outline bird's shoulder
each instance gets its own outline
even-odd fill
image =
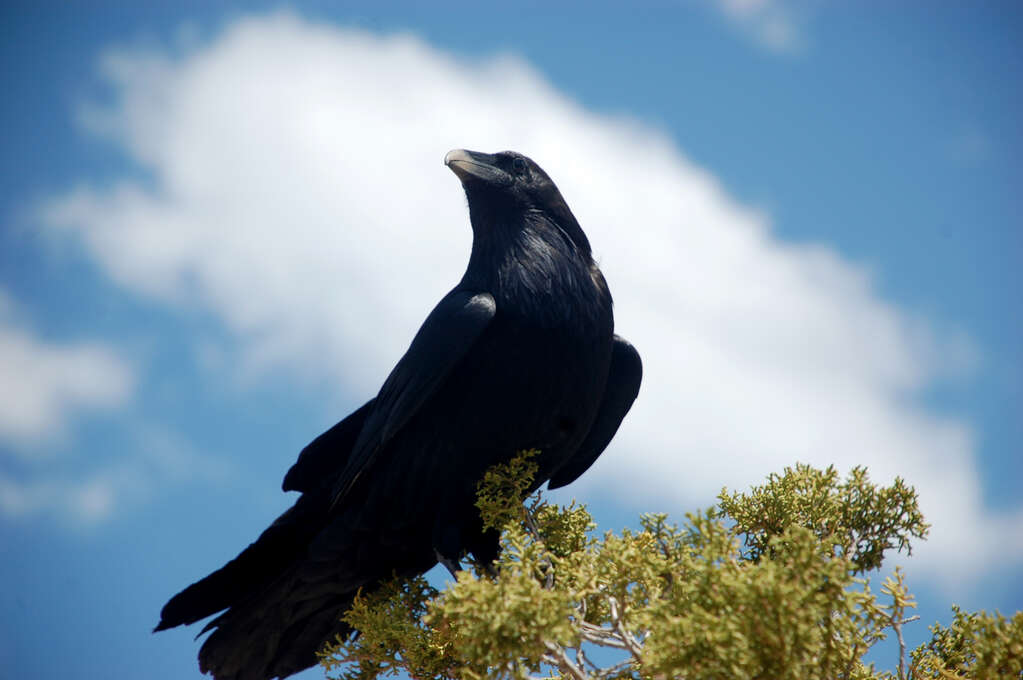
[[[435,306],[415,336],[409,348],[385,381],[365,419],[345,466],[334,485],[332,496],[335,502],[345,495],[365,468],[370,464],[377,452],[393,438],[443,384],[451,372],[471,349],[497,313],[497,303],[489,292],[456,287]]]

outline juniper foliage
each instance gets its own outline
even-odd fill
[[[889,488],[873,485],[861,467],[842,480],[832,466],[823,471],[804,465],[788,468],[746,493],[721,492],[716,507],[688,515],[680,527],[661,514],[643,515],[640,529],[599,535],[584,505],[549,505],[538,493],[521,503],[530,485],[535,452],[525,452],[509,464],[493,469],[480,485],[478,507],[489,526],[502,527],[502,553],[494,566],[474,565],[441,593],[421,578],[392,582],[359,598],[344,618],[362,633],[353,640],[334,640],[321,653],[321,665],[336,680],[364,680],[402,671],[414,678],[517,679],[548,677],[582,679],[667,678],[733,679],[740,678],[887,680],[911,678],[1023,678],[1023,615],[956,614],[950,627],[933,626],[933,639],[907,656],[901,628],[918,618],[906,615],[916,605],[898,568],[875,595],[865,574],[878,568],[889,551],[911,551],[911,539],[924,539],[928,529],[918,508],[915,491],[898,478]],[[896,671],[880,671],[863,661],[868,649],[893,632],[900,641]]]

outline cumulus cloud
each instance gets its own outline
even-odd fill
[[[0,453],[22,463],[31,462],[49,449],[46,445],[64,438],[75,419],[90,412],[115,409],[123,405],[132,392],[135,379],[132,367],[107,346],[93,342],[55,343],[40,339],[19,317],[19,307],[9,293],[0,288],[0,386]],[[31,470],[17,478],[0,472],[0,515],[14,517],[53,511],[78,522],[89,523],[105,518],[112,508],[113,496],[109,480],[102,478],[56,480],[35,474]]]
[[[108,518],[114,506],[115,491],[109,480],[102,477],[85,480],[62,479],[58,481],[39,478],[19,481],[0,474],[0,514],[15,518],[43,513],[53,513],[64,519],[70,519],[77,525],[91,525]]]
[[[5,386],[0,392],[0,444],[5,443],[14,451],[26,451],[24,445],[59,436],[65,432],[69,421],[81,411],[115,408],[123,404],[133,388],[133,370],[109,348],[100,344],[85,342],[61,344],[45,341],[34,334],[16,320],[16,304],[7,292],[0,288],[0,385]]]
[[[183,437],[161,426],[143,423],[131,423],[127,425],[129,453],[100,464],[79,466],[87,468],[84,473],[70,474],[62,466],[46,465],[29,466],[18,475],[0,473],[0,515],[13,519],[46,516],[76,527],[92,527],[114,517],[116,512],[130,505],[147,502],[170,484],[205,482],[223,483],[238,472],[224,459],[209,452],[198,453]]]
[[[954,579],[984,569],[995,553],[1023,554],[1018,518],[985,510],[970,428],[958,420],[926,411],[918,397],[951,366],[968,366],[972,355],[963,339],[940,334],[877,295],[869,272],[824,245],[792,245],[772,236],[769,216],[737,203],[708,171],[696,166],[663,133],[635,121],[592,114],[555,89],[523,61],[506,57],[477,62],[459,59],[407,35],[384,36],[316,24],[285,14],[239,20],[212,41],[174,58],[154,52],[115,52],[102,59],[102,72],[115,94],[112,105],[82,111],[89,131],[106,136],[144,170],[144,180],[127,176],[112,186],[83,185],[47,202],[41,213],[50,230],[78,241],[117,283],[168,305],[197,306],[215,315],[237,339],[243,361],[250,368],[282,367],[363,397],[373,394],[434,302],[457,280],[465,266],[471,237],[461,189],[440,161],[448,148],[516,149],[531,155],[554,177],[590,237],[616,298],[617,329],[641,349],[647,371],[641,396],[611,449],[575,489],[578,494],[609,492],[633,508],[676,511],[707,502],[722,485],[741,488],[798,459],[820,465],[867,465],[879,482],[901,475],[916,485],[934,530],[917,563]]]

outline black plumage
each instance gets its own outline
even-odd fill
[[[284,478],[283,489],[302,492],[300,498],[233,561],[173,597],[163,609],[157,630],[194,622],[221,611],[202,631],[213,630],[199,653],[200,668],[221,680],[259,680],[290,675],[316,663],[315,652],[325,640],[351,632],[339,619],[359,589],[367,589],[395,574],[409,576],[428,570],[440,561],[453,570],[467,551],[486,562],[498,552],[497,534],[483,531],[474,505],[476,485],[487,468],[525,449],[540,449],[536,485],[564,486],[582,474],[607,446],[639,391],[642,368],[637,350],[613,333],[612,298],[591,253],[588,240],[553,182],[536,163],[516,152],[488,154],[459,150],[450,152],[444,161],[460,178],[468,200],[474,239],[464,277],[434,308],[376,396],[307,446]]]

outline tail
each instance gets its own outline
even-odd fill
[[[323,527],[326,510],[323,500],[305,493],[245,550],[221,568],[175,595],[164,607],[154,632],[195,622],[226,609],[199,633],[215,630],[203,644],[199,657],[201,672],[211,672],[217,680],[262,680],[290,675],[317,663],[316,652],[325,640],[352,632],[339,618],[350,605],[357,587],[344,592],[344,585],[331,578],[327,579],[331,587],[323,588],[302,578],[307,569],[302,569],[310,542]]]
[[[340,523],[326,529],[333,553],[323,559],[304,542],[298,555],[290,554],[284,567],[279,566],[285,559],[273,552],[285,544],[280,533],[271,532],[280,525],[279,519],[259,540],[225,567],[186,589],[165,605],[157,631],[181,623],[194,622],[228,603],[225,611],[206,625],[199,635],[212,631],[199,652],[200,672],[212,674],[216,680],[266,680],[285,677],[315,665],[318,661],[316,653],[326,641],[351,635],[354,631],[340,619],[362,587],[371,589],[383,579],[383,572],[373,569],[355,559],[364,545],[357,546],[353,534]]]
[[[272,678],[283,678],[315,665],[318,661],[316,654],[323,644],[337,635],[347,637],[354,631],[339,619],[351,605],[355,592],[324,597],[321,593],[303,592],[303,583],[297,579],[283,577],[280,581],[247,602],[234,606],[208,624],[202,632],[214,629],[199,651],[199,671],[212,674],[216,680],[268,680]]]
[[[344,521],[326,522],[326,498],[304,493],[293,507],[280,516],[257,540],[225,566],[177,594],[164,606],[156,631],[194,622],[226,609],[206,625],[199,635],[212,631],[199,652],[199,669],[219,680],[263,680],[290,675],[317,664],[316,653],[326,641],[354,632],[340,620],[361,587],[371,589],[391,572],[390,562],[374,559],[374,545],[358,539]],[[427,559],[413,569],[401,571],[408,574],[427,570],[433,564]],[[313,547],[322,544],[330,547],[327,554]]]
[[[261,534],[257,540],[223,567],[175,595],[162,609],[160,621],[153,631],[156,632],[184,624],[191,624],[233,605],[265,587],[282,573],[303,554],[309,542],[322,525],[322,520],[314,521],[319,509],[312,505],[323,505],[308,495],[304,495]]]

